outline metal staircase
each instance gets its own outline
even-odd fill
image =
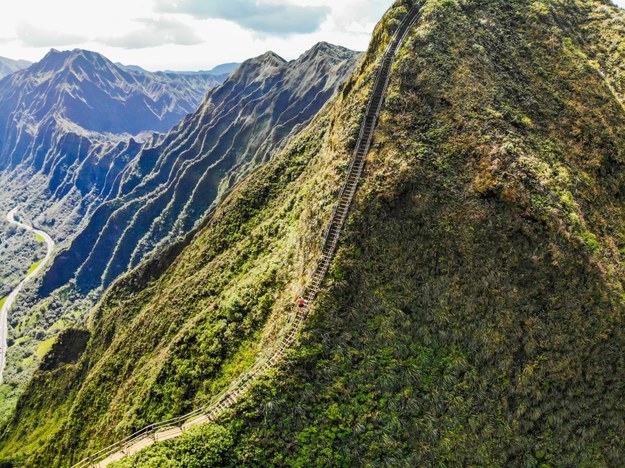
[[[393,61],[411,27],[419,17],[420,5],[416,5],[407,13],[384,53],[382,61],[378,69],[376,81],[364,117],[345,183],[340,192],[338,205],[333,212],[329,226],[325,233],[321,255],[303,295],[305,306],[299,309],[289,331],[273,354],[255,367],[232,382],[228,388],[205,406],[185,415],[160,423],[149,425],[128,437],[109,446],[75,464],[74,467],[104,467],[127,456],[135,453],[157,442],[178,437],[192,427],[216,420],[224,412],[236,404],[261,374],[277,365],[283,357],[286,350],[291,347],[307,315],[309,303],[314,300],[326,275],[337,248],[340,235],[342,231],[364,167],[365,159],[371,145],[374,131],[389,83]]]

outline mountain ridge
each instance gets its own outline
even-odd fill
[[[117,196],[95,213],[94,222],[87,226],[66,253],[62,252],[44,278],[42,294],[47,294],[68,281],[75,272],[77,285],[85,291],[102,284],[106,286],[130,266],[135,267],[154,247],[186,234],[219,199],[224,192],[244,177],[255,167],[269,160],[272,154],[315,115],[341,84],[356,64],[359,54],[341,47],[325,45],[323,53],[303,54],[300,59],[289,62],[270,52],[244,62],[223,84],[210,92],[202,106],[165,137],[160,146],[148,148],[138,155],[136,163],[122,176]]]
[[[162,136],[143,129],[152,128],[150,122],[160,121],[166,128],[202,100],[208,88],[223,78],[199,74],[184,76],[124,71],[99,54],[77,49],[72,51],[50,51],[44,60],[0,80],[0,213],[2,217],[16,207],[29,216],[29,221],[44,228],[60,246],[70,240],[99,205],[117,190],[120,175],[145,145],[156,144]],[[35,353],[39,342],[56,335],[64,322],[60,315],[73,322],[92,299],[81,298],[66,290],[52,298],[39,298],[34,284],[25,288],[10,313],[10,337],[23,339],[10,348],[5,383],[0,389],[0,419],[6,418],[9,408],[39,359]],[[0,269],[0,299],[17,286],[39,254],[42,246],[7,223],[0,224],[0,255],[3,259]],[[112,127],[106,123],[116,116],[112,108],[126,112],[133,123],[127,126],[121,118]],[[123,102],[130,94],[135,98],[128,101],[129,109]],[[142,130],[142,134],[130,136],[137,130]],[[148,115],[148,121],[142,120],[141,115]]]
[[[193,111],[207,90],[219,82],[211,75],[182,75],[153,73],[120,68],[99,53],[80,49],[69,51],[60,51],[52,49],[45,57],[27,70],[12,75],[0,88],[0,109],[6,106],[14,89],[24,89],[23,94],[17,98],[23,102],[34,101],[36,106],[28,113],[36,120],[41,120],[52,108],[86,130],[104,133],[122,133],[137,134],[144,131],[167,131],[185,115]],[[44,85],[46,89],[45,99],[39,96],[29,97],[32,92],[30,88]],[[94,112],[89,112],[95,107],[107,110],[110,116],[100,116],[101,122],[93,118]],[[163,100],[167,92],[175,98]],[[130,117],[130,111],[126,106],[135,106]],[[92,84],[90,88],[84,88],[88,84]]]
[[[359,54],[338,48],[313,61],[278,64],[272,59],[268,65],[261,59],[252,59],[247,73],[231,76],[222,86],[213,90],[197,111],[188,115],[168,134],[147,134],[140,138],[98,137],[87,140],[92,146],[73,140],[74,147],[81,152],[66,151],[62,158],[57,157],[55,146],[33,170],[36,176],[9,181],[14,186],[21,186],[29,193],[21,204],[32,206],[27,210],[36,223],[52,234],[61,250],[52,266],[38,283],[28,290],[11,315],[11,333],[19,344],[10,350],[7,377],[11,386],[7,406],[21,390],[20,384],[33,370],[33,360],[21,362],[22,357],[33,353],[40,340],[54,339],[62,324],[77,323],[89,304],[101,294],[101,288],[148,256],[163,249],[202,223],[204,218],[227,192],[257,166],[269,160],[275,151],[297,133],[342,85],[359,58]],[[0,200],[0,210],[12,208],[13,200],[24,195],[20,192]],[[68,140],[79,132],[72,130],[73,123],[63,119]],[[37,339],[31,339],[32,329],[37,329]],[[52,121],[58,126],[61,118]],[[6,181],[12,175],[4,174]]]
[[[213,423],[119,463],[123,466],[186,465],[209,466],[347,466],[365,464],[385,466],[620,466],[625,458],[625,427],[623,347],[625,343],[625,210],[622,203],[625,184],[625,111],[611,88],[622,94],[621,74],[624,12],[601,0],[429,1],[421,3],[422,15],[393,64],[390,85],[361,184],[329,275],[293,350],[286,355],[283,365],[259,381],[245,398]],[[64,466],[150,423],[181,414],[206,402],[275,346],[293,315],[293,302],[313,270],[358,131],[376,62],[411,2],[397,1],[377,26],[367,54],[338,94],[287,147],[237,186],[217,209],[209,224],[170,257],[157,257],[116,281],[89,317],[90,340],[79,359],[36,374],[0,442],[0,453],[43,466]]]

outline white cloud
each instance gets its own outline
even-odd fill
[[[202,19],[212,18],[231,21],[246,29],[267,35],[288,36],[294,34],[304,34],[317,31],[330,12],[330,8],[325,6],[298,5],[284,0],[212,0],[208,2],[204,0],[156,0],[157,10],[163,12],[187,14]]]
[[[168,44],[172,44],[184,46],[200,44],[204,41],[187,25],[179,21],[165,18],[142,18],[134,20],[142,25],[142,27],[119,36],[95,39],[98,42],[107,45],[129,49],[138,49],[161,46]]]
[[[25,21],[23,21],[18,24],[16,29],[17,37],[24,45],[31,47],[46,47],[65,46],[77,44],[84,42],[87,38],[83,36],[69,32],[65,32],[57,31],[38,26],[33,25]]]
[[[289,2],[294,23],[273,33],[257,31],[262,28],[251,19],[242,25],[226,19],[203,18],[208,15],[157,12],[157,0],[109,0],[105,1],[63,0],[20,0],[6,3],[0,16],[0,56],[35,61],[41,59],[51,47],[64,48],[77,47],[97,51],[114,61],[138,65],[151,70],[164,69],[194,70],[211,68],[220,63],[244,60],[271,50],[288,59],[293,59],[316,43],[322,40],[360,50],[367,48],[372,29],[385,10],[392,5],[394,0],[261,0],[265,5],[260,11],[279,22],[280,13],[266,6],[272,4]],[[306,23],[296,15],[304,11],[317,12],[316,20]],[[18,26],[25,23],[28,28],[20,30],[22,38],[18,38]],[[210,4],[214,0],[203,0]]]

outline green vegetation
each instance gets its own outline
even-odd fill
[[[218,421],[120,462],[120,466],[620,466],[625,458],[625,363],[625,295],[623,290],[625,243],[625,112],[620,98],[625,90],[621,68],[625,33],[611,24],[623,24],[624,14],[604,2],[585,0],[428,0],[418,24],[395,63],[391,88],[358,196],[329,277],[300,338],[283,365],[259,382],[244,401]],[[189,410],[207,401],[228,379],[274,345],[298,291],[310,271],[357,132],[375,58],[379,57],[403,7],[400,1],[379,24],[362,67],[331,106],[279,156],[248,179],[223,204],[211,222],[179,254],[176,248],[118,281],[90,316],[91,340],[79,361],[37,373],[1,443],[2,457],[24,457],[29,465],[65,465],[145,424]]]
[[[189,410],[206,402],[257,359],[270,352],[294,313],[293,302],[303,284],[303,279],[313,268],[323,233],[350,157],[371,84],[366,78],[376,65],[370,60],[362,65],[367,71],[346,85],[353,90],[340,97],[277,157],[234,191],[222,205],[207,227],[189,238],[190,245],[183,250],[175,246],[166,253],[116,282],[89,318],[92,337],[85,353],[77,362],[49,372],[37,372],[21,401],[36,400],[36,404],[19,404],[15,419],[8,425],[0,456],[18,458],[28,457],[28,464],[43,465],[67,464],[145,425]],[[42,408],[46,411],[46,419],[38,418]]]
[[[5,380],[0,386],[0,426],[4,425],[12,417],[18,398],[23,392],[33,374],[41,362],[40,356],[43,352],[36,352],[42,342],[53,339],[64,329],[81,322],[93,302],[89,297],[80,301],[76,299],[76,295],[66,289],[59,292],[34,306],[30,304],[24,304],[23,297],[14,305],[9,316],[9,350],[11,357],[5,370]],[[58,318],[62,313],[64,318],[60,321]]]
[[[45,243],[45,239],[39,234],[35,233],[35,240],[40,243]]]
[[[28,270],[26,276],[27,276],[33,273],[38,267],[41,263],[41,261],[36,261],[38,262],[33,263],[29,269]]]
[[[7,298],[8,297],[2,297],[4,298],[0,298],[0,309],[3,306]]]
[[[0,387],[0,426],[10,418],[16,403],[18,395],[22,393],[28,381],[37,367],[38,359],[30,359],[36,349],[36,341],[47,339],[45,332],[46,322],[55,315],[52,310],[45,310],[39,315],[27,294],[20,294],[18,299],[12,306],[8,318],[9,329],[8,340],[11,347],[10,354],[4,374],[4,380]],[[0,278],[0,298],[8,296],[27,274],[31,273],[38,264],[33,265],[34,259],[43,258],[46,252],[46,244],[37,242],[34,235],[7,223],[3,223],[0,246]],[[36,313],[44,319],[36,325],[30,320],[31,311]],[[4,305],[5,301],[0,301],[0,308]],[[27,321],[31,326],[23,326]],[[28,286],[27,291],[32,290]]]
[[[40,359],[42,359],[52,348],[57,338],[56,337],[52,337],[40,343],[35,353],[36,356]]]

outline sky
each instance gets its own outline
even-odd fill
[[[3,4],[0,19],[0,56],[14,59],[39,60],[52,48],[62,50],[78,48],[96,51],[116,62],[141,66],[149,70],[207,70],[221,63],[239,62],[271,50],[288,60],[296,58],[319,41],[325,41],[358,50],[366,50],[374,25],[394,0],[17,0]]]
[[[374,26],[394,0],[18,0],[9,2],[10,6],[3,6],[0,18],[0,56],[37,61],[52,47],[61,50],[79,48],[97,51],[114,61],[130,65],[138,65],[150,70],[206,70],[225,62],[239,62],[271,50],[289,60],[295,58],[321,40],[359,50],[366,50]],[[625,8],[625,0],[615,0],[616,4]]]

